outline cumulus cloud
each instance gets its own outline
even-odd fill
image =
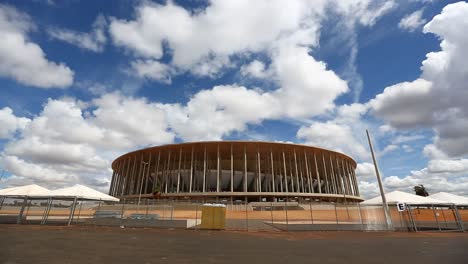
[[[322,147],[342,152],[360,160],[365,160],[369,158],[369,152],[365,146],[366,146],[365,130],[367,125],[361,118],[367,111],[367,107],[362,104],[353,104],[351,105],[344,105],[339,107],[334,119],[323,122],[319,121],[313,121],[309,126],[301,126],[297,133],[297,137],[304,140],[306,144]]]
[[[419,28],[427,22],[427,20],[423,18],[422,19],[423,10],[418,10],[408,15],[407,15],[401,19],[398,25],[400,29],[406,30],[412,32]]]
[[[254,60],[248,64],[242,66],[240,70],[241,74],[245,76],[248,76],[261,79],[265,78],[270,75],[269,74],[264,63],[258,60]]]
[[[109,33],[114,44],[127,51],[133,59],[128,68],[138,77],[169,83],[172,75],[188,71],[197,76],[217,76],[224,69],[238,66],[237,56],[248,62],[257,52],[267,56],[268,68],[260,61],[251,61],[240,72],[258,78],[270,78],[275,84],[275,89],[265,90],[237,85],[220,85],[197,92],[184,104],[179,103],[165,104],[139,98],[125,97],[118,93],[104,94],[94,100],[83,102],[68,98],[49,100],[44,106],[42,112],[27,124],[16,139],[9,142],[2,155],[2,161],[13,174],[12,181],[38,179],[43,172],[56,176],[57,182],[85,181],[100,185],[108,184],[110,172],[103,169],[109,167],[110,159],[115,157],[117,151],[121,152],[143,146],[170,143],[177,137],[184,140],[209,140],[220,139],[234,132],[246,131],[249,125],[259,124],[264,120],[288,119],[304,121],[319,115],[334,113],[334,119],[324,123],[317,123],[324,137],[327,129],[332,128],[351,141],[327,142],[332,147],[338,145],[345,152],[362,157],[366,156],[361,137],[356,137],[356,131],[364,131],[357,122],[367,110],[367,105],[354,104],[336,109],[335,98],[349,91],[348,84],[311,55],[318,42],[320,23],[329,4],[325,1],[292,1],[285,9],[283,1],[212,1],[205,9],[189,11],[169,1],[162,5],[144,1],[138,4],[133,18],[129,20],[110,18]],[[355,1],[332,1],[338,11],[354,23],[370,26],[393,6],[393,1],[376,2],[369,0]],[[76,37],[60,39],[98,52],[106,41],[96,42],[98,27],[94,27],[90,33],[74,32]],[[304,125],[302,140],[311,141],[313,129]],[[61,156],[57,154],[69,147],[71,153]],[[26,152],[27,145],[36,147],[38,151]],[[348,151],[349,142],[354,142],[355,146]]]
[[[110,93],[89,102],[82,102],[68,98],[49,100],[44,106],[42,112],[25,124],[18,137],[7,143],[0,157],[1,165],[14,176],[7,179],[7,184],[35,182],[44,183],[48,186],[55,187],[77,183],[83,183],[101,188],[109,186],[110,162],[120,153],[144,146],[171,143],[174,139],[174,134],[169,131],[163,110],[157,104],[151,103],[144,99],[125,97],[117,93]]]
[[[133,19],[128,20],[112,18],[109,29],[114,44],[129,51],[139,58],[159,60],[166,54],[171,55],[170,66],[177,68],[179,72],[189,71],[195,75],[204,76],[216,76],[219,71],[233,64],[231,57],[236,55],[262,52],[273,56],[279,42],[283,45],[309,47],[316,46],[318,42],[318,31],[325,12],[332,10],[344,15],[346,19],[367,26],[371,26],[383,15],[395,6],[394,1],[377,2],[371,0],[349,1],[293,1],[289,2],[286,9],[282,0],[268,1],[263,0],[253,2],[244,0],[235,2],[216,0],[211,2],[205,9],[192,12],[170,1],[162,5],[149,2],[143,2],[136,7]],[[261,65],[254,61],[250,70],[258,70]]]
[[[374,180],[376,176],[375,175],[375,169],[373,164],[368,162],[364,162],[362,163],[358,163],[355,171],[357,179],[361,181],[362,180]]]
[[[3,109],[0,109],[0,139],[4,139],[12,137],[15,132],[22,129],[27,125],[30,120],[30,119],[22,117],[18,117],[14,115],[12,109],[8,107],[4,107]]]
[[[73,82],[74,72],[63,63],[57,63],[47,60],[46,56],[40,46],[29,40],[27,34],[36,28],[28,15],[17,10],[12,7],[4,5],[0,5],[0,34],[2,37],[0,44],[0,76],[12,78],[20,83],[31,86],[42,88],[64,88],[70,86]]]
[[[178,104],[170,104],[164,105],[169,123],[174,131],[182,138],[187,141],[202,140],[218,140],[232,132],[237,131],[245,131],[247,124],[256,124],[268,118],[278,118],[281,114],[281,103],[279,99],[272,94],[258,90],[251,90],[241,86],[217,86],[210,90],[203,90],[196,94],[185,106]]]
[[[416,171],[412,171],[409,175],[402,178],[395,176],[389,176],[384,179],[384,184],[386,187],[386,191],[391,191],[396,189],[413,193],[412,189],[416,185],[422,184],[427,188],[429,193],[436,193],[442,191],[448,192],[460,195],[468,196],[468,164],[466,159],[456,159],[454,160],[433,160],[429,162],[428,167]]]
[[[99,15],[96,19],[92,26],[91,32],[78,32],[73,30],[56,27],[50,28],[47,32],[51,38],[55,39],[60,40],[83,49],[89,50],[95,52],[101,52],[104,50],[104,46],[107,40],[106,34],[105,33],[107,25],[106,19],[103,15]]]
[[[422,73],[419,79],[411,82],[400,83],[386,88],[383,93],[377,95],[375,99],[370,102],[374,114],[388,122],[392,127],[409,129],[420,127],[428,127],[433,128],[436,134],[433,146],[452,157],[461,156],[468,154],[468,107],[465,101],[468,96],[466,85],[468,81],[468,65],[465,59],[468,55],[466,48],[468,44],[468,37],[464,30],[468,25],[466,18],[468,14],[468,2],[459,2],[445,6],[441,13],[424,26],[423,32],[436,34],[441,40],[441,51],[431,52],[426,55],[427,59],[422,62]]]
[[[131,67],[135,74],[140,77],[159,81],[165,83],[171,83],[171,68],[165,64],[159,62],[155,60],[136,60],[131,63]]]

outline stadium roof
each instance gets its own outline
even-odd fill
[[[45,197],[49,196],[50,190],[47,189],[42,187],[35,184],[30,184],[32,185],[27,185],[23,186],[4,189],[0,190],[0,195],[5,196],[45,196]]]
[[[446,202],[455,204],[460,205],[468,205],[468,198],[463,196],[460,196],[444,192],[440,192],[429,196],[431,198]]]
[[[394,203],[401,202],[411,204],[440,204],[447,203],[447,202],[436,199],[416,195],[404,192],[398,191],[392,191],[394,192],[386,193],[386,197],[387,203]],[[382,202],[381,196],[380,195],[378,196],[368,200],[363,201],[361,204],[381,204]]]
[[[76,184],[75,186],[60,189],[54,190],[50,192],[50,196],[55,197],[76,197],[84,199],[92,200],[113,201],[117,202],[120,200],[119,199],[98,191],[82,185]]]

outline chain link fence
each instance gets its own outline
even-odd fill
[[[237,200],[232,202],[222,201],[226,208],[225,230],[252,231],[310,231],[314,230],[327,231],[345,230],[356,231],[385,231],[389,230],[402,231],[463,231],[468,223],[468,207],[459,207],[452,205],[407,205],[407,210],[400,212],[395,205],[389,205],[393,225],[388,227],[382,205],[363,205],[356,203],[341,203],[310,201],[300,202],[295,201],[263,202],[249,202]],[[202,209],[204,203],[195,201],[142,199],[123,200],[119,203],[73,199],[31,198],[13,198],[1,197],[0,204],[0,223],[21,224],[88,225],[98,225],[128,227],[149,227],[195,229],[201,229]]]

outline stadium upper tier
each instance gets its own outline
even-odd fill
[[[302,145],[268,142],[236,141],[221,141],[217,142],[200,142],[165,145],[143,149],[125,154],[116,159],[112,164],[113,173],[109,195],[125,198],[136,197],[149,197],[156,193],[163,197],[185,199],[199,199],[210,200],[222,198],[258,200],[269,201],[290,197],[318,199],[328,201],[344,200],[361,201],[355,174],[356,162],[348,156],[341,153],[320,148]]]

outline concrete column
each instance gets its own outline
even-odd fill
[[[230,188],[232,193],[234,190],[234,185],[233,187],[234,181],[234,167],[233,169],[234,165],[233,152],[233,144],[231,144],[230,149],[230,160],[231,164],[230,181]]]
[[[275,179],[274,164],[273,153],[271,149],[270,153],[271,161],[271,169],[272,185],[272,192],[275,192],[276,188],[275,183]]]
[[[244,146],[244,185],[243,183],[244,187],[244,192],[247,192],[248,188],[247,179],[248,181],[247,176],[247,159],[246,146]]]
[[[204,154],[203,169],[204,167],[203,172],[203,177],[202,188],[202,192],[206,192],[206,173],[207,167],[206,169],[207,165],[207,158],[206,145],[204,148]]]
[[[179,193],[180,191],[181,172],[181,167],[182,153],[182,149],[180,146],[179,153],[178,168],[177,179],[177,183],[176,192]]]
[[[219,143],[217,146],[217,175],[216,188],[217,192],[220,192],[220,156]]]
[[[298,169],[297,158],[295,149],[293,150],[294,154],[294,160],[295,168],[296,184],[296,192],[300,192],[300,187],[299,180]]]
[[[258,167],[257,165],[258,169],[258,180],[259,184],[258,185],[259,187],[257,191],[262,192],[262,186],[261,169],[261,162],[259,149],[257,147],[257,157]]]
[[[152,190],[153,192],[155,188],[158,183],[159,177],[159,169],[160,165],[161,151],[158,151],[158,156],[157,163],[155,168],[153,182],[153,186]],[[160,184],[159,182],[160,190],[162,187],[161,182]]]
[[[194,148],[192,145],[191,156],[191,160],[190,171],[189,188],[189,193],[193,192],[192,191],[193,180],[194,164]]]
[[[318,165],[315,152],[314,153],[314,157],[315,167],[318,183],[318,189],[319,193],[322,193],[321,184],[320,174],[319,172]]]
[[[324,173],[325,183],[325,187],[326,193],[331,193],[331,191],[328,179],[329,178],[325,162],[325,158],[323,154],[322,155],[323,169]]]
[[[285,155],[284,151],[282,152],[283,160],[284,176],[285,191],[288,192],[288,187],[287,172],[286,164]]]

